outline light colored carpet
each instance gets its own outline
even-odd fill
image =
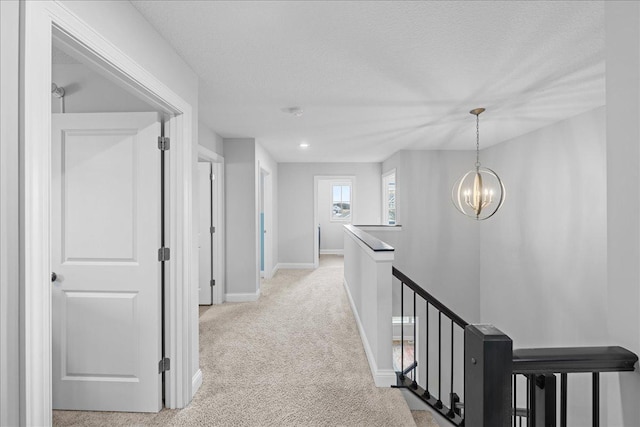
[[[413,410],[411,412],[417,427],[439,427],[437,423],[433,418],[430,412],[422,410]]]
[[[181,410],[164,410],[157,414],[54,411],[54,425],[156,425],[269,426],[415,426],[414,418],[399,390],[390,388],[378,388],[374,385],[355,321],[342,285],[343,266],[341,257],[323,257],[318,270],[282,270],[272,279],[263,283],[259,301],[252,303],[230,303],[201,309],[200,326],[200,363],[204,378],[202,386],[189,406]],[[437,426],[421,422],[429,416],[421,413],[416,416],[423,426]]]

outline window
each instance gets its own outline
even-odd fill
[[[351,219],[352,188],[350,183],[334,183],[332,186],[332,202],[331,221],[350,221]]]
[[[383,194],[382,201],[383,199],[383,224],[390,225],[396,225],[397,218],[396,195],[396,172],[395,169],[387,173],[382,176]]]

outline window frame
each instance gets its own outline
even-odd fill
[[[348,223],[352,223],[353,213],[354,198],[353,187],[353,183],[350,181],[338,180],[340,181],[330,181],[330,191],[329,218],[330,222]],[[333,209],[334,203],[334,188],[335,186],[345,187],[349,187],[350,199],[349,197],[350,211],[349,216],[345,218],[335,218]],[[345,201],[341,199],[341,204]]]
[[[398,202],[397,198],[398,194],[398,188],[396,168],[394,168],[386,172],[381,175],[381,183],[382,197],[381,201],[382,209],[382,225],[388,225],[393,226],[398,225]],[[389,209],[388,196],[389,193],[388,188],[388,181],[392,175],[394,179],[394,201],[395,207],[392,209],[395,213],[395,220],[393,224],[389,222],[389,213],[391,209]]]

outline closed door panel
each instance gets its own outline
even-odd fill
[[[157,139],[160,134],[160,120],[157,113],[102,113],[98,114],[55,114],[52,123],[52,255],[51,266],[58,278],[52,283],[53,325],[53,407],[57,409],[156,412],[162,407],[160,364],[161,354],[161,279],[158,252],[160,245],[160,172]]]
[[[199,305],[209,305],[213,303],[211,281],[213,279],[212,272],[213,259],[212,258],[212,236],[210,232],[212,224],[212,193],[211,164],[208,162],[198,162],[198,169],[199,217]]]

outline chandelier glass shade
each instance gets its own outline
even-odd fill
[[[489,218],[497,212],[504,202],[506,193],[504,185],[501,179],[493,170],[481,166],[479,159],[479,115],[484,111],[484,108],[478,108],[469,112],[476,115],[476,161],[474,169],[467,172],[456,182],[452,189],[452,200],[454,205],[458,211],[467,216],[476,220],[484,220]]]

